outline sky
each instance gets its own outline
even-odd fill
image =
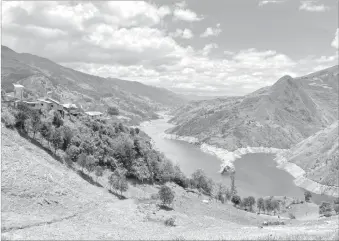
[[[284,75],[300,76],[338,64],[338,0],[303,1],[297,0],[221,0],[208,1],[188,0],[184,1],[164,0],[155,1],[71,1],[33,1],[2,1],[2,44],[20,53],[25,52],[47,58],[64,66],[97,76],[118,78],[166,88],[178,93],[211,96],[245,95],[267,85],[271,85]]]

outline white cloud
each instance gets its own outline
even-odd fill
[[[175,7],[176,6],[180,8],[184,8],[187,7],[187,3],[184,1],[180,2],[175,3]]]
[[[173,33],[170,33],[171,36],[176,37],[180,37],[186,39],[190,39],[194,36],[191,30],[186,28],[184,30],[180,29],[175,29],[177,30]]]
[[[205,56],[209,55],[212,49],[214,49],[218,48],[218,45],[216,43],[213,43],[205,45],[202,51],[201,52],[203,56]]]
[[[283,0],[262,0],[261,2],[260,0],[258,5],[261,7],[268,4],[277,4],[282,3],[285,1]]]
[[[179,20],[191,22],[197,21],[201,21],[203,18],[204,17],[199,17],[196,13],[188,9],[183,9],[179,8],[181,9],[175,9],[173,13],[174,17],[175,20]]]
[[[220,23],[218,23],[215,28],[208,27],[200,36],[201,37],[216,36],[218,36],[222,31],[220,27]]]
[[[199,49],[179,44],[174,37],[189,38],[194,34],[188,29],[183,28],[170,33],[161,28],[164,17],[171,13],[166,6],[160,7],[144,2],[132,2],[124,3],[115,8],[115,2],[83,2],[72,4],[65,2],[4,2],[2,10],[3,25],[2,34],[2,43],[18,52],[26,52],[42,56],[72,68],[95,75],[119,78],[138,81],[180,91],[204,94],[212,93],[218,95],[228,94],[233,95],[244,94],[273,83],[282,76],[288,73],[294,73],[300,75],[308,73],[318,65],[333,65],[339,60],[334,56],[324,56],[320,58],[292,59],[288,56],[273,50],[246,49],[236,52],[228,51],[214,43],[210,43]],[[227,56],[214,58],[213,53],[216,49]]]
[[[338,41],[339,41],[338,37],[339,33],[339,29],[337,28],[335,35],[335,37],[332,42],[331,45],[333,47],[337,49],[338,49]]]
[[[234,55],[234,52],[233,51],[229,51],[225,50],[224,53],[226,55]]]
[[[317,5],[316,2],[317,1],[302,1],[300,6],[299,9],[300,10],[302,10],[310,12],[325,12],[325,11],[329,10],[329,7],[322,4]]]

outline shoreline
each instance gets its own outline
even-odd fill
[[[295,164],[288,161],[283,155],[290,149],[283,149],[263,147],[253,147],[239,148],[232,152],[222,148],[217,147],[204,143],[199,142],[198,138],[187,136],[181,136],[174,134],[169,134],[163,133],[162,136],[164,138],[183,141],[187,142],[191,144],[198,144],[203,152],[213,155],[220,159],[222,162],[220,168],[219,173],[223,173],[225,171],[235,171],[234,162],[237,159],[241,158],[241,156],[251,153],[261,153],[274,154],[275,156],[274,160],[277,164],[277,168],[281,169],[287,172],[294,177],[294,184],[299,187],[314,193],[317,194],[323,194],[334,197],[339,197],[339,187],[331,186],[327,186],[314,181],[305,177],[306,172],[302,168]]]

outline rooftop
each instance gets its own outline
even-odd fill
[[[51,104],[52,102],[49,101],[44,99],[39,98],[38,101],[47,103]]]
[[[102,112],[90,111],[89,112],[85,112],[87,115],[94,116],[102,115],[103,113]]]
[[[15,88],[24,88],[24,86],[19,84],[13,84]]]

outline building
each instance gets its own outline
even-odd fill
[[[40,106],[38,107],[42,110],[46,110],[47,111],[51,110],[51,108],[52,102],[49,101],[41,98],[36,101],[38,101]]]
[[[41,109],[41,107],[40,102],[36,101],[23,101],[24,104],[25,102],[28,106],[29,107],[32,109],[36,109],[37,110]]]
[[[103,115],[103,113],[102,112],[92,111],[88,111],[90,112],[85,112],[85,114],[93,118],[96,118],[104,116]]]
[[[23,92],[24,86],[19,84],[13,84],[14,88],[14,97],[20,100],[24,99],[23,98]]]

